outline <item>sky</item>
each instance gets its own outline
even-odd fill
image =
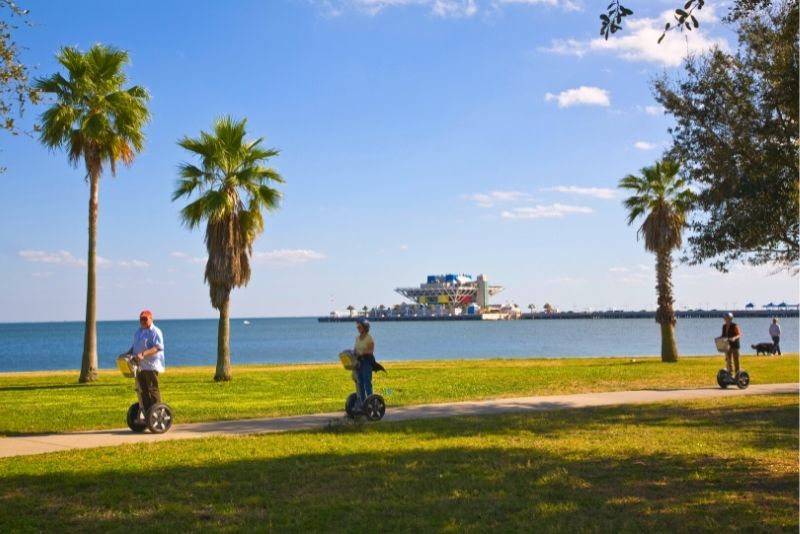
[[[176,141],[209,130],[217,117],[247,118],[247,136],[281,152],[268,163],[283,176],[281,208],[267,215],[264,233],[255,241],[251,282],[231,294],[232,317],[285,317],[326,315],[332,310],[404,302],[394,289],[421,284],[429,274],[469,273],[506,288],[492,302],[542,308],[546,302],[562,310],[655,309],[655,259],[637,238],[638,223],[628,227],[618,180],[656,162],[669,145],[672,120],[654,100],[649,86],[657,76],[679,77],[685,54],[735,46],[735,35],[719,21],[727,10],[724,2],[708,2],[700,13],[701,29],[657,39],[677,0],[625,2],[635,12],[620,33],[605,42],[599,35],[599,15],[607,5],[601,0],[453,0],[87,1],[20,0],[32,24],[13,33],[35,78],[61,71],[55,57],[60,47],[106,44],[128,51],[131,61],[125,71],[130,83],[146,87],[151,96],[145,146],[131,166],[104,173],[100,183],[97,298],[99,320],[127,320],[149,307],[157,318],[216,318],[203,277],[206,254],[202,229],[188,230],[178,219],[185,200],[171,202],[180,163],[197,163]],[[82,320],[85,313],[88,193],[84,167],[71,168],[63,151],[48,151],[34,135],[0,133],[0,178],[4,201],[0,216],[0,322]],[[729,273],[675,262],[673,275],[676,308],[741,309],[746,305],[798,301],[798,279],[773,268],[734,264]],[[28,106],[18,124],[29,131],[47,105]]]

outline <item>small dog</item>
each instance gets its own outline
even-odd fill
[[[766,355],[776,354],[775,353],[774,343],[759,343],[751,346],[751,348],[755,349],[759,356],[762,352]]]

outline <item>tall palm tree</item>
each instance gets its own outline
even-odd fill
[[[212,133],[202,131],[198,139],[185,137],[178,141],[179,145],[199,158],[199,165],[183,164],[179,167],[180,178],[171,199],[198,196],[181,210],[181,219],[190,228],[196,228],[203,221],[207,221],[205,239],[208,256],[205,272],[205,281],[209,284],[211,305],[219,311],[216,381],[227,381],[231,379],[229,309],[230,294],[233,288],[246,285],[251,277],[250,260],[254,241],[264,228],[263,212],[277,208],[281,195],[270,183],[283,183],[283,179],[275,170],[264,165],[265,161],[279,154],[278,150],[261,147],[262,139],[246,140],[246,119],[237,122],[228,116],[215,121]]]
[[[692,206],[694,195],[688,188],[686,181],[678,177],[680,167],[677,162],[667,159],[642,169],[642,176],[629,175],[620,180],[619,187],[633,191],[633,195],[625,200],[624,204],[628,211],[628,225],[643,216],[644,220],[636,235],[643,237],[646,250],[656,254],[657,295],[658,305],[655,321],[660,324],[662,337],[661,356],[663,362],[677,362],[678,352],[675,336],[676,317],[673,308],[674,302],[672,290],[672,251],[681,247],[682,233],[686,225],[686,216]]]
[[[136,153],[142,150],[144,143],[143,127],[150,120],[146,104],[150,95],[140,86],[123,87],[127,81],[122,68],[130,61],[127,52],[97,43],[85,54],[76,48],[64,47],[57,55],[58,62],[66,69],[66,78],[59,73],[35,80],[35,88],[43,94],[53,96],[55,103],[41,115],[40,141],[50,149],[63,148],[67,153],[69,162],[75,167],[83,160],[90,189],[86,312],[83,355],[79,382],[89,382],[97,380],[96,291],[96,255],[99,181],[106,164],[115,175],[117,161],[130,166]]]

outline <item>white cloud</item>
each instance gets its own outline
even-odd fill
[[[610,100],[608,91],[597,87],[592,87],[582,86],[578,88],[566,90],[558,94],[546,93],[545,100],[549,102],[554,100],[558,102],[558,108],[564,108],[579,105],[594,105],[606,107],[610,105]]]
[[[177,251],[171,253],[170,256],[174,258],[181,259],[193,264],[203,264],[207,262],[208,257],[192,257],[183,252]]]
[[[657,147],[657,145],[656,144],[644,141],[637,141],[634,145],[635,148],[641,150],[651,150]]]
[[[145,268],[149,267],[149,263],[139,260],[118,260],[120,261],[109,260],[99,256],[96,257],[97,266],[101,268],[120,268],[124,269],[139,268]]]
[[[427,9],[435,16],[446,18],[460,18],[473,17],[482,9],[489,13],[501,10],[504,6],[517,5],[536,7],[559,8],[565,11],[583,11],[580,3],[573,0],[310,0],[322,15],[332,17],[342,16],[348,11],[354,11],[371,16],[375,16],[383,12],[394,8],[415,7]]]
[[[606,188],[570,186],[557,186],[555,187],[543,188],[542,191],[553,191],[562,193],[586,196],[607,200],[613,199],[617,198],[618,194],[617,190]]]
[[[618,266],[610,268],[608,272],[619,276],[618,281],[622,283],[639,285],[645,282],[651,283],[654,272],[653,267],[641,264],[631,267]]]
[[[528,207],[519,207],[501,212],[501,217],[507,219],[527,219],[550,218],[562,218],[568,214],[587,214],[594,213],[593,209],[587,207],[557,204],[547,205],[539,205]]]
[[[434,15],[441,17],[471,17],[477,13],[478,7],[475,0],[350,0],[345,4],[351,8],[371,16],[375,16],[385,10],[398,7],[416,6],[429,8]],[[345,9],[343,2],[333,2],[328,0],[316,3],[327,15],[339,16]]]
[[[674,22],[673,11],[666,11],[658,18],[633,18],[627,22],[625,29],[607,40],[601,37],[585,41],[574,39],[556,39],[551,42],[551,46],[538,48],[542,52],[581,57],[590,53],[609,53],[628,61],[654,62],[669,67],[679,66],[688,54],[700,54],[706,52],[716,45],[727,51],[729,47],[726,39],[709,37],[706,28],[713,25],[718,19],[710,6],[695,13],[701,24],[700,28],[681,33],[671,32],[658,44],[658,40],[662,33],[666,21]]]
[[[570,0],[497,0],[497,4],[519,4],[531,6],[538,6],[540,5],[550,7],[559,7],[566,11],[582,11],[582,7],[577,3]]]
[[[282,264],[299,264],[306,263],[310,261],[321,260],[326,258],[325,254],[311,250],[302,249],[288,250],[275,250],[267,252],[257,252],[253,254],[253,259],[257,262],[261,263]]]
[[[18,252],[19,256],[31,262],[67,265],[83,267],[87,265],[86,261],[78,258],[67,251],[48,252],[35,250],[23,250]],[[149,267],[149,263],[139,260],[124,260],[114,261],[98,256],[96,258],[96,265],[100,268],[121,268],[125,269],[136,268],[145,268]]]
[[[81,266],[86,266],[86,261],[76,257],[69,252],[63,250],[55,252],[48,252],[36,250],[23,250],[18,251],[18,255],[28,261],[38,263],[60,264],[64,265]]]
[[[647,106],[637,106],[637,109],[647,114],[656,116],[663,115],[665,111],[664,107],[653,105]]]
[[[551,43],[551,47],[540,47],[537,49],[541,52],[550,53],[560,55],[572,55],[581,58],[591,51],[590,42],[588,41],[582,41],[571,38],[566,39],[554,39]]]
[[[474,201],[478,207],[485,208],[490,208],[500,203],[506,203],[530,201],[532,197],[527,193],[516,191],[491,191],[484,193],[479,193],[467,195],[463,195],[462,198]]]

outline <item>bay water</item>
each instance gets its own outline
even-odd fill
[[[376,357],[381,362],[444,359],[610,357],[656,356],[660,354],[660,328],[650,319],[563,319],[551,320],[373,322],[371,331],[376,342]],[[356,334],[355,323],[320,323],[314,318],[239,318],[231,320],[231,357],[233,365],[263,363],[271,364],[334,363],[340,350],[352,348]],[[0,372],[79,369],[83,344],[84,322],[53,322],[49,323],[0,323]],[[164,334],[167,366],[214,365],[216,361],[217,319],[157,320],[157,324]],[[717,355],[713,339],[721,333],[722,317],[718,319],[694,318],[679,319],[676,330],[680,356]],[[114,368],[116,356],[131,347],[134,330],[139,327],[137,321],[102,321],[97,323],[99,368]],[[749,345],[761,342],[772,342],[767,332],[771,321],[766,318],[735,319],[743,330],[742,353],[745,358],[756,354]],[[783,331],[781,346],[783,352],[798,352],[798,318],[784,318],[780,323]]]

